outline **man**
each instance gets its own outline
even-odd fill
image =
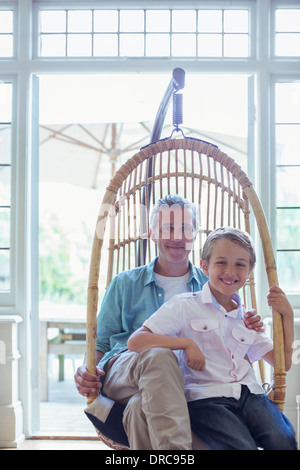
[[[132,450],[153,449],[160,450],[177,449],[190,450],[192,439],[187,405],[184,395],[184,380],[174,353],[168,349],[160,348],[144,351],[140,354],[127,350],[127,340],[132,333],[167,300],[177,293],[200,291],[208,279],[199,268],[193,266],[189,261],[189,255],[198,230],[198,215],[195,205],[176,195],[169,195],[157,203],[152,212],[150,222],[150,233],[152,241],[158,245],[158,257],[149,264],[120,274],[113,279],[108,288],[103,299],[98,318],[97,347],[98,378],[87,372],[85,365],[81,366],[75,374],[75,380],[78,391],[86,397],[102,387],[102,393],[113,400],[126,405],[123,417],[123,424]],[[254,313],[250,311],[248,320],[250,328],[260,328],[261,324]]]

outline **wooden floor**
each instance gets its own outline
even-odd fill
[[[90,450],[111,450],[99,440],[96,441],[92,440],[81,440],[42,439],[28,439],[16,449],[14,448],[5,448],[0,450],[42,450]]]
[[[40,434],[52,436],[55,435],[74,435],[84,437],[95,437],[95,430],[92,424],[86,416],[83,410],[86,406],[84,402],[81,404],[73,403],[45,402],[40,404]]]
[[[85,415],[84,410],[86,406],[86,399],[80,395],[77,391],[72,378],[67,377],[65,381],[51,380],[49,383],[49,401],[40,403],[40,431],[32,438],[28,439],[16,449],[11,448],[7,449],[0,448],[0,450],[110,450],[97,436],[96,432],[92,424]]]
[[[40,434],[52,436],[57,434],[62,435],[73,435],[85,437],[95,437],[95,431],[93,426],[84,413],[86,406],[86,399],[77,392],[73,379],[68,379],[62,382],[55,380],[50,382],[49,387],[49,401],[40,403]]]

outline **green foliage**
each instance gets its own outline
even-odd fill
[[[64,303],[86,304],[89,257],[89,248],[91,244],[90,238],[83,224],[79,225],[77,234],[69,234],[65,227],[60,224],[56,216],[52,214],[47,224],[41,222],[40,227],[40,255],[39,259],[40,273],[40,300]]]

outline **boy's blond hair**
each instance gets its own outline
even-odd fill
[[[250,269],[253,269],[256,261],[256,257],[254,245],[253,241],[249,234],[239,229],[230,227],[222,227],[212,231],[207,238],[204,244],[202,252],[202,259],[207,265],[212,254],[213,246],[216,241],[221,239],[225,239],[237,244],[247,250],[250,256]]]

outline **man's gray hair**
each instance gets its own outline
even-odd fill
[[[162,206],[167,206],[171,209],[173,205],[178,206],[185,209],[190,209],[192,213],[193,223],[193,227],[196,235],[198,233],[199,227],[199,216],[197,208],[195,204],[176,194],[170,194],[159,200],[158,201],[153,208],[150,217],[150,227],[154,232],[157,225],[159,218],[159,212]]]

